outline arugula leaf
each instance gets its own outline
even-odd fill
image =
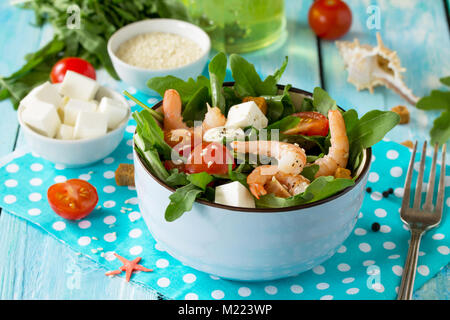
[[[309,180],[312,181],[315,179],[315,175],[319,169],[319,165],[313,164],[311,165],[305,166],[301,174],[303,176]]]
[[[192,183],[187,185],[180,188],[176,189],[176,191],[169,196],[170,202],[165,211],[165,217],[166,221],[170,222],[174,221],[182,216],[186,212],[190,211],[197,197],[199,197],[203,191],[203,190],[198,187]]]
[[[437,144],[441,145],[447,142],[450,138],[450,110],[442,112],[440,116],[434,120],[432,129],[430,130],[431,142],[432,144],[439,143]]]
[[[359,141],[364,149],[372,146],[381,140],[386,134],[388,132],[399,123],[399,115],[391,111],[371,110],[364,115],[359,119],[358,124],[354,126],[348,134],[349,140],[350,142]]]
[[[210,79],[211,94],[212,98],[212,103],[213,107],[218,107],[224,114],[226,107],[225,97],[223,93],[222,85],[226,75],[227,59],[225,53],[221,52],[216,55],[213,58],[210,62],[208,67]]]
[[[446,91],[432,90],[429,96],[426,96],[422,98],[417,102],[416,106],[418,109],[425,110],[439,110],[441,109],[446,110],[450,110],[450,91]]]
[[[203,87],[207,87],[210,91],[210,82],[206,77],[202,76],[198,76],[196,80],[190,78],[186,81],[183,80],[174,76],[169,75],[169,76],[160,77],[156,77],[152,78],[147,81],[147,86],[151,89],[155,91],[162,96],[164,96],[164,92],[168,89],[173,89],[177,90],[181,98],[184,105],[189,102],[196,92]]]
[[[278,129],[281,133],[289,129],[293,128],[297,126],[301,119],[299,117],[293,116],[287,116],[282,119],[269,125],[266,129],[269,131],[270,130]]]
[[[327,137],[319,136],[308,136],[297,134],[299,135],[288,135],[281,133],[280,134],[280,140],[285,142],[292,143],[296,143],[300,145],[306,150],[311,150],[315,148],[318,148],[322,153],[326,153],[328,152],[328,148],[326,146],[326,141]]]
[[[429,96],[422,97],[417,103],[416,106],[418,109],[425,110],[443,110],[440,116],[434,120],[433,126],[430,132],[431,140],[432,144],[438,143],[439,144],[443,144],[447,142],[450,138],[450,91],[432,90]],[[440,79],[441,83],[447,86],[450,86],[450,76]]]
[[[440,82],[445,85],[448,86],[450,86],[450,76],[448,76],[446,77],[440,78]]]
[[[235,90],[232,88],[234,87],[223,87],[223,94],[225,98],[225,112],[222,114],[227,115],[230,108],[235,105],[238,104],[242,103],[242,99],[237,96]]]
[[[311,199],[307,201],[308,203],[318,201],[324,199],[333,195],[342,190],[355,184],[355,182],[351,179],[335,178],[331,176],[322,176],[317,178],[309,185],[305,191],[305,195],[309,194],[313,195]]]
[[[173,187],[178,186],[183,186],[189,184],[190,182],[187,177],[187,175],[183,172],[179,172],[179,170],[177,169],[173,169],[171,172],[170,176],[168,176],[165,180],[168,185]]]
[[[267,111],[267,117],[270,124],[277,120],[281,117],[284,117],[290,115],[295,112],[295,109],[292,102],[289,92],[291,85],[286,85],[281,95],[267,96],[263,96],[265,99],[268,106]]]
[[[244,185],[244,186],[248,187],[247,180],[247,175],[241,172],[242,168],[247,164],[243,163],[238,166],[238,167],[234,172],[232,169],[232,164],[229,164],[228,167],[228,178],[233,181],[237,181]]]
[[[344,113],[344,120],[346,124],[347,134],[350,146],[349,159],[347,167],[354,171],[359,165],[363,150],[372,146],[381,140],[391,129],[397,125],[400,119],[398,114],[388,111],[372,110],[365,114],[362,118],[358,120],[356,111],[352,109]]]
[[[241,97],[246,97],[248,96],[257,97],[265,95],[276,95],[278,90],[276,85],[284,71],[288,61],[287,56],[282,66],[274,74],[269,76],[263,81],[261,79],[256,71],[255,66],[237,54],[232,54],[230,57],[230,66],[235,83],[234,88],[237,94]]]
[[[147,147],[144,141],[139,134],[134,134],[134,140],[137,147],[137,151],[141,156],[141,157],[145,159],[148,165],[156,176],[164,181],[169,175],[167,171],[161,161],[158,152],[154,149]]]
[[[314,111],[314,107],[313,100],[311,98],[305,97],[302,101],[302,102],[298,111],[299,112]]]
[[[151,148],[157,149],[162,155],[166,159],[170,159],[172,150],[168,144],[164,140],[164,134],[162,130],[158,125],[156,121],[150,113],[145,109],[140,112],[136,111],[132,114],[137,123],[137,130],[139,135],[147,145]]]
[[[336,101],[332,99],[326,91],[319,87],[315,87],[313,93],[313,105],[315,110],[321,113],[326,116],[328,115],[328,111],[337,109]]]
[[[188,102],[185,107],[182,113],[183,120],[189,125],[192,126],[194,121],[203,121],[204,117],[207,112],[207,107],[206,103],[210,103],[209,95],[207,87],[202,87],[197,90]]]
[[[206,186],[212,181],[213,181],[213,177],[209,174],[205,172],[199,172],[201,173],[196,173],[187,175],[187,180],[188,180],[194,185],[202,189],[203,190],[205,190]]]

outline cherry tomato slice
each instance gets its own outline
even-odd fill
[[[309,111],[307,112],[303,112],[292,114],[292,116],[296,116],[300,118],[300,122],[296,127],[286,130],[283,134],[300,134],[308,136],[316,136],[314,135],[323,136],[327,136],[329,128],[329,121],[325,116],[318,112]]]
[[[173,169],[178,169],[179,172],[186,172],[185,164],[183,162],[177,163],[171,160],[165,160],[164,162],[164,166],[166,169],[166,170],[170,171]]]
[[[317,36],[323,39],[332,40],[339,38],[348,32],[352,23],[352,14],[350,9],[345,2],[338,0],[318,0],[313,2],[313,3],[309,10],[308,17],[309,24]]]
[[[210,174],[224,174],[228,173],[228,165],[231,164],[233,169],[235,166],[234,159],[230,151],[223,144],[215,143],[204,142],[196,146],[192,152],[187,160],[186,166],[186,172],[193,173],[206,172]]]
[[[190,154],[196,145],[202,143],[202,136],[194,134],[193,130],[179,129],[174,130],[164,131],[164,139],[166,143],[170,146],[181,156],[187,158]]]
[[[78,73],[93,79],[96,80],[96,75],[95,68],[87,61],[83,59],[75,57],[68,57],[60,60],[54,65],[51,71],[50,77],[52,83],[58,83],[62,82],[64,78],[67,71],[70,70]]]
[[[82,219],[91,213],[95,207],[98,201],[98,195],[95,187],[86,181],[78,179],[71,179],[64,182],[55,184],[50,187],[47,192],[47,196],[50,206],[55,212],[57,214],[65,219],[74,220]]]

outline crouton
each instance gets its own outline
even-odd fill
[[[402,145],[412,149],[414,146],[413,142],[411,140],[407,140],[402,142],[399,144],[403,144]]]
[[[351,175],[351,171],[345,168],[337,168],[334,176],[336,177],[334,178],[341,178],[348,179],[352,179]]]
[[[254,101],[260,110],[265,114],[266,114],[267,110],[267,104],[265,98],[261,97],[252,97],[248,96],[250,97],[245,97],[243,100],[243,102]]]
[[[393,108],[390,110],[396,113],[400,116],[400,124],[405,124],[409,123],[410,119],[410,115],[408,110],[407,107],[399,105]]]
[[[135,186],[134,175],[134,168],[133,164],[129,164],[121,163],[115,172],[115,180],[117,185],[120,186]]]

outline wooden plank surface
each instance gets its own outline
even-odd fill
[[[157,298],[154,292],[139,286],[127,284],[122,278],[110,279],[104,276],[105,271],[90,261],[78,256],[68,248],[35,227],[3,211],[0,217],[0,261],[4,261],[0,266],[0,299],[153,299]],[[289,64],[281,81],[309,91],[320,84],[322,80],[330,94],[344,107],[355,107],[362,113],[373,107],[386,109],[399,102],[399,98],[384,89],[376,90],[375,94],[362,93],[356,94],[354,87],[345,81],[346,77],[343,67],[333,42],[321,42],[324,80],[320,79],[319,58],[317,48],[318,42],[307,25],[307,14],[311,1],[286,0],[287,33],[277,43],[267,49],[243,55],[254,64],[260,73],[269,74],[278,68],[285,55],[289,56]],[[0,22],[14,32],[0,32],[0,43],[9,43],[1,47],[0,74],[5,75],[17,69],[23,62],[22,57],[28,52],[33,51],[46,42],[51,36],[50,28],[38,29],[28,25],[34,15],[30,12],[9,7],[6,0],[0,4]],[[439,1],[420,1],[423,9],[427,9],[433,18],[430,26],[421,26],[414,30],[440,33],[436,37],[438,49],[444,48],[444,52],[437,52],[414,43],[415,54],[410,54],[410,42],[401,38],[398,51],[403,63],[413,74],[418,71],[433,75],[449,70],[448,59],[441,64],[436,63],[437,59],[448,56],[448,32],[444,32],[445,20],[443,3]],[[359,1],[353,0],[348,2],[353,11],[354,21],[351,34],[347,35],[346,39],[352,40],[354,36],[360,37],[362,42],[374,43],[374,33],[365,30],[366,9],[368,4],[377,3],[383,8],[381,33],[386,32],[385,42],[387,46],[394,45],[397,50],[397,40],[393,32],[388,31],[394,28],[406,33],[412,30],[407,24],[414,20],[421,12],[404,14],[401,8],[392,9],[391,5],[401,3],[397,1]],[[16,114],[7,102],[1,102],[2,114],[0,121],[0,157],[12,151],[15,146],[23,146],[24,140],[18,129]],[[448,286],[448,270],[439,275],[416,293],[416,298],[443,298],[442,294]],[[424,83],[407,74],[406,81],[419,95],[432,88],[433,80]],[[408,136],[412,135],[417,123],[405,128]],[[422,125],[419,135],[425,134],[427,127]],[[419,59],[420,65],[415,64],[415,59]],[[425,57],[417,58],[424,53]]]

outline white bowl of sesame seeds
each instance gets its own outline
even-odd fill
[[[107,49],[116,72],[123,81],[139,90],[148,94],[155,95],[156,93],[147,87],[147,81],[151,78],[171,75],[186,80],[190,77],[194,78],[203,71],[207,63],[211,46],[210,38],[202,29],[188,22],[172,19],[150,19],[132,23],[116,31],[109,39]]]

